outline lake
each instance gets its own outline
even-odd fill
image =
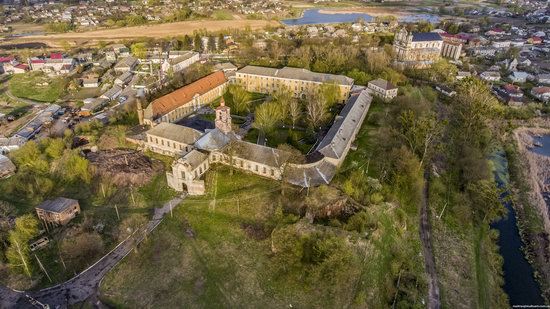
[[[504,289],[509,298],[510,305],[544,305],[541,289],[534,277],[534,271],[531,265],[525,257],[522,248],[524,244],[520,236],[515,211],[510,201],[505,199],[510,193],[506,191],[501,194],[502,203],[508,211],[508,215],[490,226],[499,231],[499,237],[498,242],[500,255],[503,257]],[[494,175],[498,188],[505,190],[508,183],[508,162],[505,154],[502,150],[492,154],[491,159],[495,165]]]
[[[369,22],[373,20],[373,16],[366,13],[331,13],[329,14],[320,12],[320,9],[309,9],[304,11],[302,17],[294,19],[290,19],[282,20],[282,23],[289,26],[309,25],[318,24],[345,23],[352,23],[362,19],[366,22]],[[435,23],[439,21],[439,16],[428,14],[410,14],[408,15],[398,17],[398,20],[402,22],[413,22],[422,20],[426,20],[432,23]]]

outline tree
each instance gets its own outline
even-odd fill
[[[310,127],[314,130],[319,129],[322,124],[328,116],[326,110],[324,103],[315,96],[310,95],[306,107],[306,111],[307,117]]]
[[[331,107],[338,102],[341,97],[340,87],[334,83],[323,83],[320,87],[319,99],[323,102],[324,107],[327,109]]]
[[[250,95],[243,87],[239,85],[233,84],[228,88],[228,92],[232,95],[232,107],[237,114],[241,113],[249,109],[251,103],[250,99]]]
[[[64,149],[65,151],[65,145],[63,139],[59,138],[55,138],[57,139],[47,139],[43,140],[43,144],[47,145],[44,151],[47,156],[52,159],[59,159],[63,154]]]
[[[300,102],[296,99],[292,99],[289,104],[288,106],[288,110],[291,120],[292,124],[292,128],[294,128],[296,124],[300,119],[300,117],[302,113],[302,108]]]
[[[431,81],[438,83],[450,83],[454,81],[458,72],[458,70],[456,66],[450,63],[445,59],[441,59],[433,64],[431,68],[428,70],[430,77]]]
[[[225,34],[221,33],[218,36],[218,48],[220,51],[224,51],[227,47],[224,35]]]
[[[207,47],[209,52],[215,52],[217,48],[216,47],[216,40],[214,36],[209,36],[208,38]]]
[[[273,132],[277,125],[283,118],[279,105],[275,102],[264,103],[256,108],[255,116],[255,120],[253,126],[259,130],[267,134]]]
[[[419,117],[411,110],[402,112],[399,118],[400,125],[399,130],[399,134],[404,139],[412,153],[417,154],[420,160],[420,164],[419,167],[421,167],[432,145],[441,134],[443,130],[442,124],[438,121],[436,116],[433,112],[427,115]]]
[[[104,245],[100,235],[95,232],[82,232],[82,233],[63,239],[60,248],[60,253],[69,268],[76,270],[85,265],[93,261],[103,253],[104,249]]]
[[[289,110],[289,105],[293,98],[291,90],[287,87],[283,85],[273,94],[273,101],[277,102],[280,106],[281,113],[286,116],[288,114]]]
[[[194,50],[198,52],[202,52],[204,48],[203,47],[202,39],[200,35],[197,33],[194,38],[193,44],[194,46]]]
[[[189,35],[186,35],[183,37],[182,44],[181,48],[184,50],[191,50],[193,47],[193,41]]]
[[[383,51],[376,51],[368,50],[366,55],[368,68],[370,73],[374,74],[378,74],[385,68],[389,66],[390,61],[390,57]]]
[[[10,245],[5,253],[10,267],[15,270],[21,270],[31,278],[32,272],[30,261],[30,250],[28,244],[30,240],[38,235],[38,222],[32,214],[27,214],[16,219],[15,224],[15,228],[9,232],[9,236],[8,238]]]
[[[140,59],[144,59],[145,58],[147,54],[147,50],[146,45],[145,43],[136,43],[131,45],[131,51],[134,56]]]

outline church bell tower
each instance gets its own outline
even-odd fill
[[[216,112],[215,127],[225,134],[227,134],[232,131],[231,122],[230,108],[226,106],[223,97],[222,97],[220,102],[220,106],[216,107]]]

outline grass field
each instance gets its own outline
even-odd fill
[[[30,42],[42,42],[53,45],[58,45],[62,41],[78,42],[80,44],[84,42],[97,42],[101,40],[116,40],[133,38],[150,37],[159,38],[181,36],[187,34],[191,35],[195,31],[205,29],[210,32],[226,30],[232,28],[242,28],[249,27],[253,30],[261,29],[267,26],[275,26],[280,24],[276,21],[260,20],[210,20],[206,21],[200,20],[161,24],[157,24],[144,26],[98,30],[83,32],[73,32],[60,34],[44,35],[21,38],[17,38],[11,41],[10,44]],[[220,16],[227,17],[225,13]]]
[[[41,72],[31,72],[23,74],[17,74],[13,75],[9,82],[9,89],[14,96],[21,98],[29,99],[42,102],[54,102],[61,96],[65,89],[66,81],[62,78],[50,78]],[[49,83],[46,85],[40,85],[44,83]]]
[[[279,184],[273,181],[238,172],[231,176],[227,166],[208,173],[206,182],[209,190],[205,197],[188,197],[174,212],[173,218],[168,216],[145,244],[127,258],[105,278],[101,287],[102,299],[117,308],[174,308],[282,308],[290,305],[300,308],[312,307],[323,308],[348,306],[352,304],[360,276],[358,268],[352,268],[344,283],[333,286],[330,277],[307,285],[303,280],[309,269],[298,270],[290,276],[279,273],[280,266],[272,253],[272,241],[269,230],[265,229],[279,201]],[[329,227],[316,226],[301,222],[284,225],[295,228],[321,231]],[[347,238],[342,237],[341,241],[345,243]]]

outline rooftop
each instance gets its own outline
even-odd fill
[[[342,75],[329,74],[325,73],[318,73],[310,71],[306,69],[299,68],[285,67],[281,69],[271,68],[267,67],[253,66],[248,65],[237,72],[240,73],[263,76],[275,77],[289,79],[304,80],[321,83],[330,83],[332,82],[337,84],[350,86],[353,85],[353,79]]]
[[[372,84],[376,86],[385,90],[387,90],[396,89],[397,87],[388,81],[387,81],[383,79],[377,79],[369,82],[369,84]]]
[[[58,198],[54,200],[47,200],[42,203],[35,208],[40,209],[50,212],[61,213],[63,212],[70,207],[76,204],[79,204],[77,200],[61,197]]]
[[[155,116],[163,115],[191,101],[196,94],[202,95],[215,88],[225,83],[226,81],[225,75],[221,72],[216,72],[192,83],[172,92],[153,101],[150,105],[152,109],[152,114]]]
[[[433,41],[441,41],[443,40],[440,34],[439,33],[431,32],[422,33],[420,32],[414,32],[412,33],[413,37],[412,41],[414,42]]]
[[[190,145],[194,144],[201,136],[202,134],[201,132],[188,127],[170,123],[162,122],[156,126],[145,133],[148,135],[159,137],[185,144]]]

